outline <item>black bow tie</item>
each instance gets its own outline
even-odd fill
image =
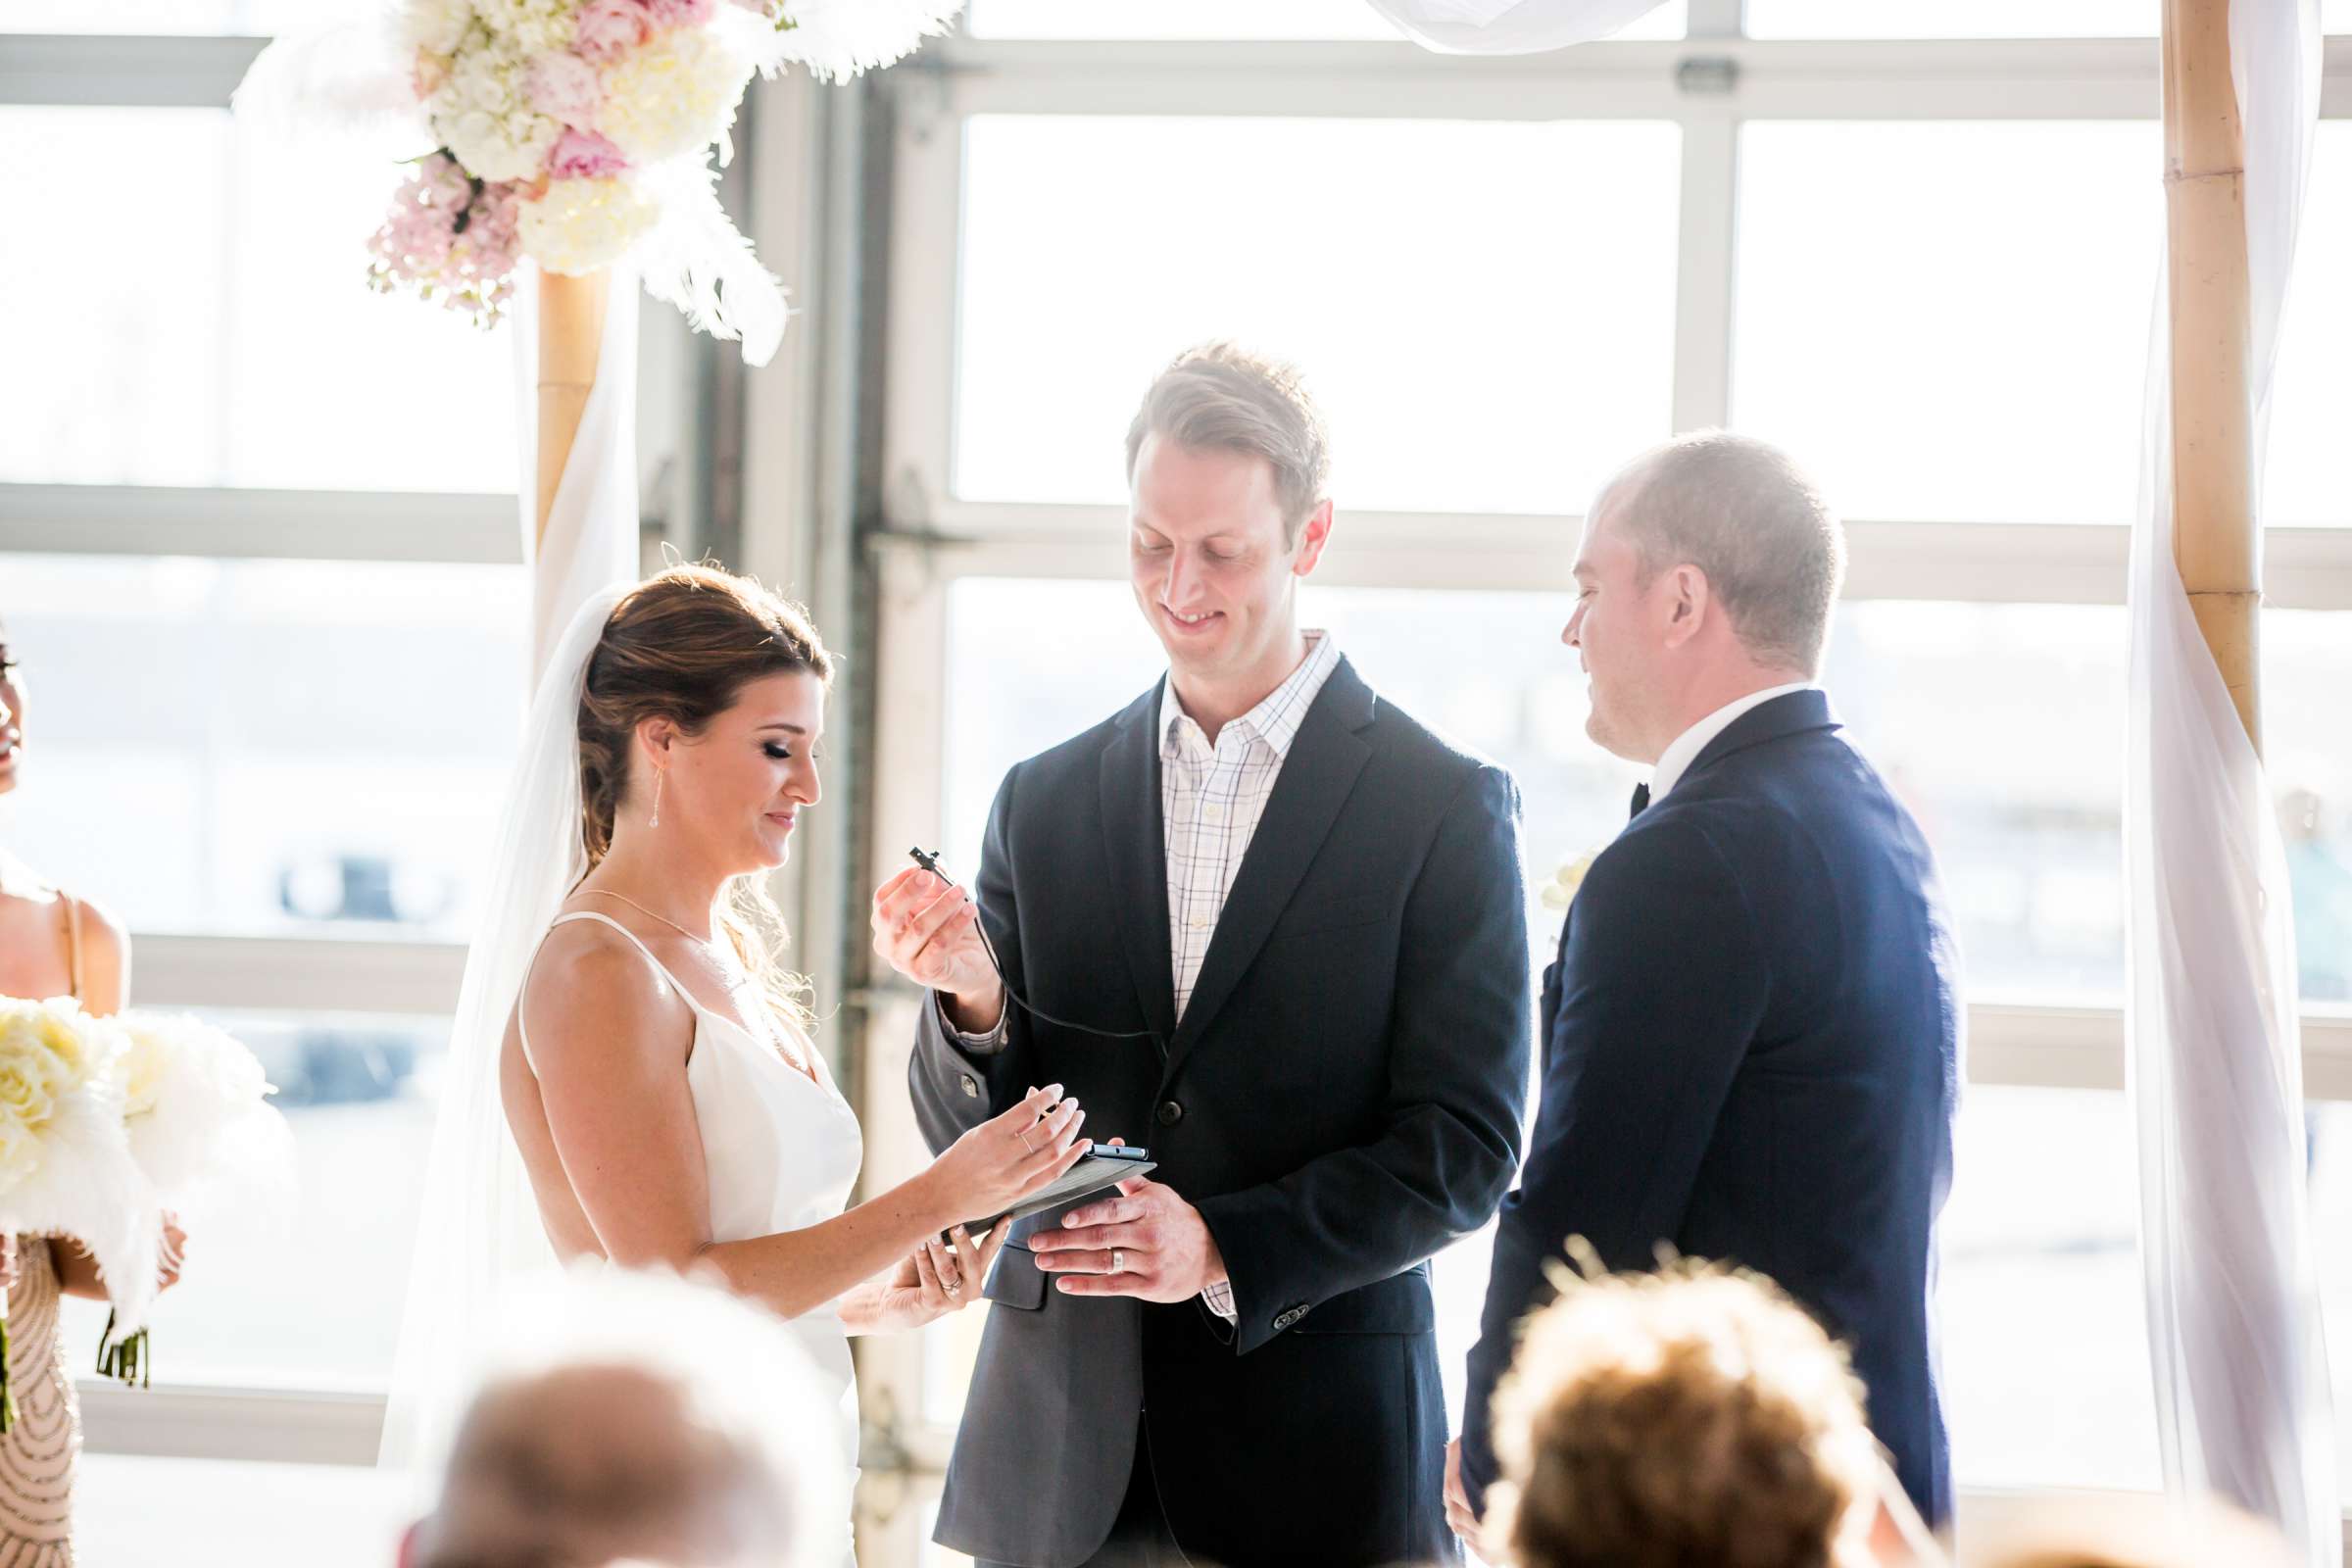
[[[1633,794],[1629,817],[1638,817],[1650,804],[1651,792],[1648,784],[1644,783],[1637,786]]]

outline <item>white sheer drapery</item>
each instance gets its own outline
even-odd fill
[[[540,937],[587,867],[582,835],[575,717],[588,662],[621,590],[637,580],[639,516],[634,437],[638,291],[632,276],[612,278],[596,374],[539,549],[530,549],[535,527],[536,344],[529,311],[516,311],[516,394],[520,410],[520,523],[533,573],[533,702],[518,736],[480,922],[469,948],[436,1119],[381,1449],[382,1464],[409,1470],[421,1505],[483,1364],[484,1332],[512,1292],[553,1275],[557,1265],[517,1151],[506,1128],[498,1066],[505,1029]]]
[[[2142,1249],[2160,1435],[2168,1487],[2179,1494],[2217,1492],[2278,1523],[2316,1568],[2343,1561],[2329,1387],[2309,1236],[2296,971],[2288,882],[2274,804],[2258,758],[2194,619],[2174,556],[2169,313],[2161,285],[2148,368],[2141,492],[2131,560],[2131,737],[2127,798],[2131,1065],[2140,1138]],[[2230,62],[2245,130],[2245,208],[2251,295],[2257,473],[2320,88],[2317,0],[2239,0],[2230,7]]]

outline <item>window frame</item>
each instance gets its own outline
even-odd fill
[[[876,675],[869,863],[890,864],[910,823],[944,834],[946,624],[953,583],[971,577],[1118,578],[1123,508],[962,500],[952,489],[964,120],[975,114],[1503,120],[1661,120],[1683,133],[1671,419],[1676,430],[1729,423],[1740,129],[1746,122],[2156,120],[2161,59],[2157,39],[1786,41],[1739,37],[1740,0],[1692,0],[1689,37],[1679,42],[1599,43],[1519,58],[1441,57],[1401,43],[1053,42],[950,38],[881,80],[894,123],[882,524],[867,535],[877,573],[877,639],[892,652]],[[1845,599],[2124,605],[2132,528],[2119,523],[1998,523],[1849,519]],[[1582,524],[1577,515],[1447,514],[1345,508],[1345,543],[1319,565],[1317,582],[1364,588],[1573,590],[1562,541]],[[1967,1004],[1970,1084],[2122,1091],[2127,1083],[2122,1006],[2038,1005],[1984,998]],[[864,1027],[870,1181],[898,1180],[926,1157],[908,1123],[903,1084],[917,997],[895,979],[874,988]],[[859,1349],[869,1407],[886,1412],[889,1450],[918,1485],[937,1485],[954,1432],[922,1420],[922,1347],[913,1341]],[[2264,598],[2274,608],[2352,612],[2352,526],[2267,530]],[[2352,1010],[2305,1006],[2301,1029],[2305,1092],[2311,1100],[2352,1100]],[[2352,37],[2326,40],[2322,116],[2352,119]],[[1960,1528],[1998,1517],[2028,1494],[1986,1488],[1962,1494]]]
[[[746,501],[745,561],[773,576],[822,556],[829,596],[867,572],[871,690],[850,743],[867,763],[858,801],[866,865],[895,863],[908,824],[941,824],[948,587],[960,576],[1115,576],[1119,509],[961,502],[949,485],[962,170],[959,125],[972,113],[1671,121],[1682,132],[1672,409],[1675,429],[1726,422],[1730,400],[1739,130],[1745,121],[2154,119],[2160,73],[2154,39],[1769,41],[1740,37],[1740,0],[1693,0],[1684,41],[1600,44],[1509,60],[1436,56],[1404,42],[1098,43],[947,38],[837,103],[802,88],[762,90],[784,112],[754,119],[756,205],[763,253],[808,262],[809,327],[832,338],[822,369],[753,384],[753,403],[786,412],[789,464],[756,451]],[[0,484],[0,551],[519,564],[515,496]],[[138,997],[161,1004],[447,1014],[465,956],[457,944],[135,934]],[[2036,603],[2122,604],[2129,532],[2126,526],[1851,521],[1847,598],[2008,601],[2026,579]],[[322,1389],[122,1389],[82,1383],[91,1452],[371,1463],[383,1397]],[[222,108],[266,38],[10,34],[0,56],[0,105]],[[1576,517],[1353,512],[1323,579],[1345,586],[1567,589],[1561,540]],[[860,1527],[900,1561],[921,1549],[907,1518],[944,1473],[952,1433],[921,1421],[921,1342],[907,1337],[859,1343],[872,1454]],[[2122,1011],[1971,1002],[1971,1082],[2035,1087],[2122,1088]],[[916,995],[894,981],[840,998],[859,1036],[856,1079],[869,1140],[868,1190],[922,1161],[902,1080]],[[2352,526],[2269,531],[2266,595],[2276,607],[2352,612]],[[2302,1023],[2307,1094],[2352,1101],[2352,1012],[2313,1011]],[[865,253],[837,229],[850,185],[886,174],[888,255]],[[829,119],[857,139],[869,107],[889,134],[861,169],[854,145],[784,157],[790,131]],[[837,946],[857,943],[864,899],[838,862],[825,870],[821,928]],[[879,416],[853,415],[861,309],[878,312]],[[2352,37],[2326,40],[2322,115],[2352,119]],[[879,514],[858,516],[841,476],[862,456],[879,460]],[[1962,1524],[2006,1506],[2008,1493],[1964,1495]],[[1099,564],[1070,548],[1084,538],[1104,542]],[[1442,528],[1449,548],[1434,561],[1420,543]]]

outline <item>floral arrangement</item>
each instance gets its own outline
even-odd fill
[[[157,1293],[167,1212],[184,1208],[214,1184],[241,1173],[286,1181],[292,1144],[281,1117],[265,1102],[270,1090],[257,1059],[232,1038],[196,1020],[136,1013],[95,1018],[69,999],[30,1002],[0,998],[0,1233],[70,1237],[92,1252],[108,1293],[112,1315],[100,1348],[100,1371],[128,1379],[142,1373],[148,1314]],[[5,1324],[0,1317],[0,1431],[13,1422],[16,1408],[5,1385]]]
[[[574,275],[628,262],[643,273],[648,291],[681,309],[698,328],[744,339],[747,358],[762,363],[782,334],[782,293],[716,202],[712,152],[723,167],[736,112],[752,75],[799,64],[831,80],[893,62],[950,24],[963,0],[401,0],[394,48],[436,149],[416,159],[370,249],[369,281],[381,291],[408,288],[489,324],[506,313],[520,263]]]

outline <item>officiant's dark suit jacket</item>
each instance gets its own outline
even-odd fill
[[[1840,737],[1825,694],[1813,689],[1772,699],[1739,717],[1595,860],[1575,896],[1541,999],[1544,1060],[1540,1106],[1520,1186],[1502,1207],[1481,1340],[1469,1359],[1464,1476],[1477,1505],[1495,1473],[1487,1405],[1511,1353],[1514,1324],[1552,1296],[1543,1266],[1580,1234],[1612,1269],[1651,1268],[1661,1241],[1687,1256],[1735,1262],[1769,1275],[1850,1346],[1874,1429],[1911,1498],[1932,1523],[1949,1517],[1950,1489],[1934,1331],[1935,1224],[1949,1183],[1961,1032],[1955,951],[1932,855],[1912,818],[1866,760]]]
[[[1051,1568],[1081,1562],[1103,1542],[1127,1489],[1144,1426],[1166,1520],[1195,1562],[1358,1564],[1454,1559],[1441,1495],[1446,1426],[1427,1258],[1491,1217],[1516,1167],[1532,1036],[1516,788],[1507,773],[1442,741],[1382,699],[1342,660],[1302,720],[1222,911],[1181,1024],[1175,1019],[1162,827],[1157,687],[1105,723],[1012,769],[997,794],[974,888],[1009,982],[1045,1012],[1105,1030],[1150,1030],[1157,1041],[1097,1039],[1014,1012],[1001,1053],[970,1052],[925,1005],[908,1074],[918,1122],[935,1150],[1041,1084],[1060,1083],[1086,1106],[1086,1137],[1148,1145],[1161,1181],[1200,1210],[1229,1269],[1239,1323],[1227,1324],[1195,1298],[1168,1305],[1058,1294],[1022,1244],[1053,1213],[1019,1222],[986,1288],[993,1304],[939,1513],[939,1542],[984,1560]]]

